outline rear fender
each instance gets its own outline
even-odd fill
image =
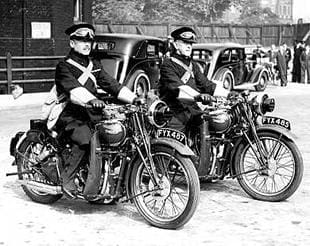
[[[251,77],[251,81],[249,81],[255,85],[259,84],[259,82],[262,76],[265,74],[267,75],[267,80],[271,79],[269,78],[267,69],[261,66],[259,67],[253,71],[253,73]]]
[[[20,151],[20,149],[22,145],[25,141],[32,142],[38,142],[43,144],[43,141],[45,137],[45,135],[42,131],[36,130],[29,130],[21,136],[16,145],[14,149],[14,155],[16,154],[16,150]]]
[[[19,132],[11,139],[10,146],[10,154],[11,156],[15,156],[16,152],[16,147],[20,145],[21,141],[26,138],[26,136],[25,132]]]

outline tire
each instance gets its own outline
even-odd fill
[[[89,201],[87,202],[94,205],[115,205],[116,203],[117,202],[113,199],[101,199],[97,200]]]
[[[128,81],[127,85],[137,96],[146,97],[147,94],[150,89],[150,80],[148,76],[144,71],[139,69],[140,70],[137,70],[133,73]]]
[[[49,184],[50,185],[54,185],[50,182],[46,181],[45,177],[44,176],[37,173],[26,174],[22,174],[21,172],[28,171],[32,169],[30,166],[31,164],[21,157],[18,157],[17,164],[18,176],[20,180],[31,180],[38,181]],[[61,198],[62,194],[53,195],[36,190],[28,188],[26,185],[22,185],[22,187],[27,196],[33,200],[33,201],[44,204],[50,204],[55,202]],[[24,141],[21,146],[19,150],[25,157],[34,162],[36,162],[34,158],[37,154],[35,153],[36,149],[42,144],[36,142]]]
[[[283,137],[280,140],[280,132],[279,134],[267,132],[259,132],[258,136],[268,154],[273,153],[272,157],[268,161],[268,169],[252,172],[238,176],[238,181],[240,185],[246,193],[255,199],[264,201],[275,202],[284,200],[290,197],[297,189],[301,183],[303,172],[303,162],[302,157],[295,143],[288,139]],[[236,159],[235,166],[237,175],[250,170],[254,170],[261,167],[260,166],[255,156],[253,151],[248,143],[245,143],[240,145],[236,153]],[[254,151],[258,153],[257,150]]]
[[[155,165],[162,182],[162,186],[163,190],[154,191],[154,186],[141,159],[134,163],[134,165],[130,180],[130,188],[134,203],[141,215],[152,225],[160,228],[169,229],[175,229],[180,227],[187,223],[193,215],[198,205],[200,188],[198,176],[193,164],[189,157],[184,157],[177,153],[174,153],[173,149],[162,146],[154,146],[152,152]],[[166,172],[166,176],[162,174]]]
[[[234,81],[232,74],[229,72],[225,72],[224,76],[223,77],[223,87],[228,90],[231,91],[233,89],[233,85]]]
[[[260,78],[260,80],[258,84],[258,85],[255,86],[256,91],[264,91],[266,89],[267,85],[268,78],[266,73],[264,73]]]

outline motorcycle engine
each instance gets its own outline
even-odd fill
[[[96,127],[99,133],[99,139],[101,144],[105,145],[114,146],[118,146],[123,143],[127,135],[127,133],[125,125],[120,121],[116,119],[113,119],[109,120],[105,120],[99,123]]]
[[[229,130],[230,127],[232,123],[232,117],[227,110],[220,109],[210,112],[210,114],[211,118],[209,122],[209,128],[211,132],[219,133],[223,133]]]

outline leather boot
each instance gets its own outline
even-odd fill
[[[66,194],[74,196],[76,192],[76,186],[74,182],[75,175],[78,169],[80,163],[85,153],[85,150],[81,149],[80,149],[78,145],[73,145],[70,153],[68,156],[64,156],[64,169],[61,175],[62,180],[63,184],[63,189]]]
[[[88,174],[87,178],[86,183],[83,194],[86,199],[91,199],[97,196],[99,191],[100,184],[102,171],[102,156],[98,156],[96,153],[96,149],[99,145],[99,139],[98,132],[95,132],[92,136],[92,137],[90,141],[90,154],[89,161],[90,159],[89,166]]]

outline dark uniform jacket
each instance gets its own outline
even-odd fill
[[[163,63],[161,67],[160,73],[160,77],[159,90],[161,99],[166,102],[172,111],[177,113],[186,110],[192,111],[190,110],[194,108],[197,109],[197,104],[194,102],[182,102],[177,99],[179,92],[179,87],[185,85],[189,86],[195,90],[200,93],[204,93],[213,94],[216,86],[216,84],[208,80],[201,72],[197,64],[190,59],[186,59],[182,56],[176,54],[170,55],[176,58],[181,61],[188,66],[192,63],[192,67],[194,78],[191,76],[186,85],[181,79],[186,71],[183,67],[171,60],[171,58],[166,58]]]
[[[276,55],[277,66],[279,73],[281,84],[282,85],[286,85],[287,83],[287,70],[285,54],[284,52],[282,55],[281,51],[278,51]]]
[[[179,100],[178,98],[180,91],[180,87],[186,90],[189,89],[194,89],[196,94],[203,93],[207,93],[213,95],[215,90],[216,84],[208,80],[201,72],[197,64],[189,59],[183,57],[176,54],[172,54],[171,57],[175,58],[183,62],[188,67],[192,62],[192,74],[187,82],[183,81],[181,79],[186,72],[184,66],[178,64],[170,58],[166,58],[161,66],[159,88],[160,98],[167,103],[173,113],[173,116],[169,124],[171,128],[173,128],[182,131],[186,131],[186,128],[193,126],[199,126],[201,123],[201,110],[198,106],[196,102],[184,101]]]
[[[84,67],[89,66],[89,57],[80,54],[72,50],[71,50],[68,56],[56,66],[55,82],[58,95],[65,94],[68,102],[60,116],[56,124],[56,130],[61,130],[69,124],[74,126],[74,122],[78,122],[79,126],[83,122],[87,122],[92,120],[92,116],[96,119],[95,115],[91,113],[84,107],[71,102],[72,93],[81,100],[85,102],[96,97],[96,88],[95,84],[91,78],[87,79],[84,85],[83,85],[77,80],[83,72],[75,66],[65,61],[70,58],[71,59]],[[119,92],[122,86],[103,69],[99,61],[93,60],[93,68],[91,72],[96,79],[97,85],[105,91],[113,95],[117,95]]]

